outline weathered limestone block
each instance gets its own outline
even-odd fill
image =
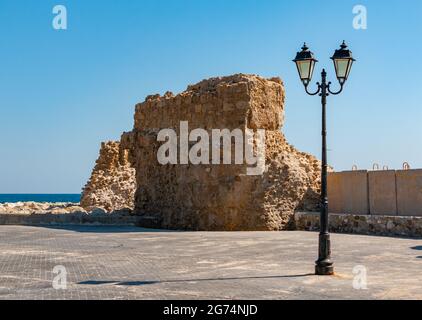
[[[83,189],[81,200],[81,206],[89,211],[97,208],[101,208],[109,212],[124,209],[133,209],[134,203],[134,194],[136,187],[135,174],[135,170],[131,165],[128,159],[128,150],[121,147],[119,142],[110,141],[102,143],[99,157],[97,160],[90,179]]]
[[[136,106],[134,131],[122,135],[122,147],[130,149],[128,158],[136,170],[135,213],[143,217],[144,225],[163,228],[197,230],[279,230],[289,228],[294,220],[294,211],[298,209],[307,210],[317,210],[320,162],[314,157],[298,151],[292,146],[288,144],[280,130],[284,120],[284,100],[285,96],[283,84],[279,78],[265,79],[257,76],[239,74],[233,76],[209,79],[190,86],[183,92],[175,96],[169,92],[162,96],[156,95],[147,97],[145,101]],[[248,164],[173,164],[161,165],[157,159],[158,148],[164,143],[156,141],[160,129],[174,129],[180,138],[180,121],[188,121],[189,130],[201,128],[210,133],[212,129],[265,129],[266,144],[265,158],[266,162],[264,174],[255,176],[246,175]]]

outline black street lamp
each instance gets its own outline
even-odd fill
[[[322,159],[321,182],[321,196],[320,200],[321,206],[319,244],[319,253],[315,268],[316,275],[334,275],[333,261],[331,259],[331,250],[328,217],[327,177],[327,167],[326,122],[326,103],[328,94],[336,95],[342,92],[345,83],[349,76],[352,65],[355,60],[352,56],[352,52],[347,50],[347,46],[343,40],[339,50],[336,50],[332,58],[334,64],[337,78],[341,88],[336,92],[332,92],[330,89],[331,82],[326,81],[327,74],[324,68],[321,75],[321,82],[317,82],[317,91],[313,93],[308,91],[308,86],[311,80],[315,65],[317,61],[314,57],[314,55],[304,43],[302,51],[297,53],[296,58],[293,60],[296,64],[300,78],[305,88],[306,93],[313,96],[318,94],[321,96],[322,112]]]

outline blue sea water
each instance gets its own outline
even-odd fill
[[[3,203],[10,202],[8,203],[25,202],[31,201],[36,202],[69,202],[76,203],[80,202],[81,194],[0,194],[0,203]]]

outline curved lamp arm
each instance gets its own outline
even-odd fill
[[[340,89],[336,92],[332,92],[330,89],[331,82],[329,82],[327,88],[328,92],[333,95],[337,95],[341,93],[343,91],[344,83],[340,83]]]
[[[321,90],[321,86],[319,82],[316,83],[316,84],[318,87],[317,91],[313,93],[309,92],[308,89],[308,85],[305,85],[305,90],[307,94],[313,96],[318,94],[318,92],[319,94]]]

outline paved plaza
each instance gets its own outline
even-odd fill
[[[422,240],[336,234],[332,235],[333,255],[337,274],[332,277],[320,277],[312,275],[317,245],[317,233],[307,232],[174,232],[142,229],[131,227],[48,227],[0,226],[0,299],[406,299],[422,299]],[[67,289],[53,289],[53,279],[59,275],[64,276],[63,269],[53,270],[55,266],[64,266],[66,274]],[[363,288],[362,281],[364,274],[366,270],[366,289],[354,289],[354,285]]]

